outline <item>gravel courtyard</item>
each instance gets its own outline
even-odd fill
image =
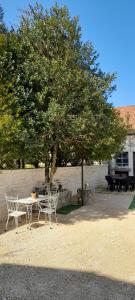
[[[32,225],[32,230],[28,230],[26,225],[19,227],[17,235],[15,229],[9,231],[0,235],[0,299],[24,299],[67,300],[71,299],[110,300],[126,300],[135,298],[135,211],[128,211],[128,207],[133,197],[133,193],[123,193],[106,194],[97,193],[94,205],[82,207],[66,216],[59,216],[59,225],[54,224],[52,229],[42,220],[38,224],[35,219]]]

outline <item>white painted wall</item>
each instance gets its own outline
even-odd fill
[[[130,135],[129,137],[128,135],[122,152],[128,152],[128,166],[127,168],[129,172],[129,176],[133,176],[134,175],[133,172],[133,154],[135,151],[135,135]],[[113,158],[110,162],[110,168],[111,166],[112,170],[116,168],[114,167],[117,167],[116,163],[116,159]],[[122,167],[119,168],[122,169]],[[124,169],[126,168],[125,166]]]
[[[127,140],[124,147],[123,151],[128,152],[129,165],[128,165],[130,169],[129,174],[131,176],[135,175],[133,173],[133,152],[135,152],[135,137],[133,134],[132,136],[128,136],[127,139]]]
[[[0,220],[5,218],[7,209],[6,211],[5,193],[13,195],[17,195],[17,193],[19,197],[24,197],[30,195],[31,192],[34,187],[42,181],[44,180],[44,169],[29,169],[27,170],[1,170],[0,173]]]
[[[77,194],[77,190],[80,186],[81,188],[81,167],[65,167],[63,168],[58,168],[56,173],[54,176],[54,180],[60,180],[63,185],[63,187],[67,188],[71,190],[73,195]],[[96,165],[92,166],[84,166],[84,184],[87,183],[91,186],[104,186],[106,185],[105,174],[106,176],[108,172],[108,168],[107,165],[99,166],[100,165]]]
[[[0,220],[6,219],[6,212],[5,193],[15,195],[22,197],[29,196],[34,187],[41,186],[44,181],[44,169],[27,169],[23,170],[1,170],[0,173]],[[81,185],[81,167],[66,167],[62,168],[58,168],[56,173],[54,176],[54,180],[58,180],[62,183],[64,188],[71,190],[73,195],[77,194],[77,190]],[[100,185],[106,186],[105,176],[107,173],[107,166],[84,166],[84,183],[88,183],[92,186],[102,186]]]

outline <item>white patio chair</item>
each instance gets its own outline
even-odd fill
[[[48,200],[46,205],[47,207],[42,207],[42,203],[43,202],[39,202],[39,209],[38,220],[39,222],[40,214],[40,213],[44,213],[45,215],[45,221],[46,219],[46,215],[48,215],[50,226],[51,229],[52,219],[53,214],[55,216],[55,220],[57,224],[57,216],[56,211],[58,200],[59,195],[58,193],[52,194],[51,194],[49,195],[47,200]],[[44,206],[44,203],[43,205]]]
[[[18,208],[18,195],[17,197],[9,196],[8,197],[5,193],[6,202],[7,206],[8,217],[7,218],[6,226],[5,230],[7,231],[8,223],[9,223],[9,219],[12,218],[15,220],[15,225],[17,229],[18,226],[18,221],[19,217],[20,217],[27,214],[25,213],[27,212],[19,211]],[[27,221],[27,216],[26,219]]]

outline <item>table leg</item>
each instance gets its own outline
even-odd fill
[[[16,231],[16,235],[18,232],[17,230],[18,226],[18,217],[15,217],[15,223]]]
[[[15,225],[17,229],[18,226],[18,217],[15,217]]]
[[[30,225],[32,221],[32,205],[28,205],[27,208],[27,212],[28,220],[29,228],[30,230]]]

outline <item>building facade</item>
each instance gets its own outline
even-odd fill
[[[108,167],[108,173],[112,175],[116,175],[125,176],[125,175],[130,176],[135,176],[135,106],[128,106],[124,107],[120,107],[116,108],[116,112],[117,110],[120,114],[120,116],[126,120],[127,119],[129,124],[131,127],[130,131],[128,135],[122,152],[115,158],[114,158],[109,162]]]

